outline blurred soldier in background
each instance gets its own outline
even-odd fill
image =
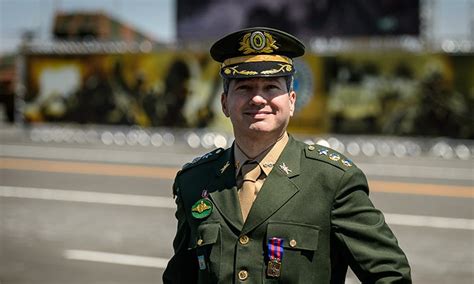
[[[292,35],[271,28],[250,28],[233,33],[216,42],[211,49],[211,56],[221,64],[221,75],[224,79],[224,92],[221,97],[222,109],[233,125],[235,142],[230,149],[217,149],[184,166],[175,179],[173,191],[176,196],[178,227],[173,245],[175,254],[169,262],[163,276],[164,283],[292,283],[344,283],[348,264],[363,283],[411,283],[410,268],[405,256],[379,210],[375,209],[368,197],[368,185],[364,174],[347,158],[331,149],[314,145],[307,145],[296,140],[285,131],[294,111],[296,94],[293,90],[294,58],[304,54],[304,45]]]
[[[187,125],[186,120],[184,116],[183,109],[189,93],[188,82],[191,76],[189,68],[183,60],[176,60],[171,64],[166,78],[165,79],[165,88],[164,92],[167,109],[163,124],[167,126],[183,127]]]

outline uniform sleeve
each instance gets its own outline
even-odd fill
[[[353,168],[345,173],[340,182],[335,198],[332,210],[332,229],[338,243],[342,250],[344,256],[354,272],[362,283],[411,283],[410,269],[407,258],[399,246],[396,238],[384,220],[383,214],[375,208],[369,199],[367,181],[364,174],[358,168]]]
[[[173,192],[176,197],[177,210],[175,216],[178,222],[176,235],[173,242],[174,254],[170,260],[163,274],[163,283],[166,284],[170,283],[174,284],[181,283],[197,283],[197,263],[196,259],[188,249],[188,245],[190,233],[189,226],[186,219],[184,208],[179,190],[178,181],[177,177],[173,186]]]

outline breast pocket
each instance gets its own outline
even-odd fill
[[[314,266],[316,254],[318,249],[319,227],[311,225],[298,223],[270,222],[267,226],[267,242],[272,238],[278,238],[283,240],[283,251],[280,276],[277,281],[280,283],[313,283],[316,270]],[[267,258],[265,272],[268,268],[269,255],[272,253],[267,246]],[[267,276],[267,280],[277,280]]]
[[[201,223],[197,228],[197,229],[190,239],[189,250],[194,250],[199,269],[199,283],[217,283],[220,267],[221,252],[220,229],[220,223]]]

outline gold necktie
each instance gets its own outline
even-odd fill
[[[243,178],[243,182],[241,190],[239,192],[239,196],[242,213],[243,219],[245,221],[248,215],[256,196],[255,182],[259,177],[261,173],[261,169],[258,163],[254,161],[250,162],[247,162],[242,166],[241,171]]]

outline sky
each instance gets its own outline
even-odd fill
[[[433,8],[434,10],[434,15],[433,31],[437,37],[450,37],[456,39],[469,37],[469,34],[472,38],[474,35],[470,30],[472,23],[470,23],[474,7],[474,0],[436,0]]]
[[[51,38],[52,25],[55,11],[94,11],[101,10],[134,27],[157,41],[168,43],[173,43],[176,39],[176,0],[0,0],[0,54],[15,51],[20,41],[22,34],[26,31],[33,31],[39,40],[47,40]],[[474,33],[470,31],[472,26],[470,13],[474,10],[474,0],[429,0],[423,3],[434,3],[434,16],[432,36],[439,38],[449,37],[460,38],[473,37]]]
[[[19,44],[22,34],[26,31],[33,31],[37,39],[44,40],[51,39],[52,27],[55,11],[95,11],[100,10],[121,20],[154,39],[162,42],[171,43],[176,39],[175,30],[176,19],[175,6],[175,0],[0,0],[0,53],[13,52]]]

